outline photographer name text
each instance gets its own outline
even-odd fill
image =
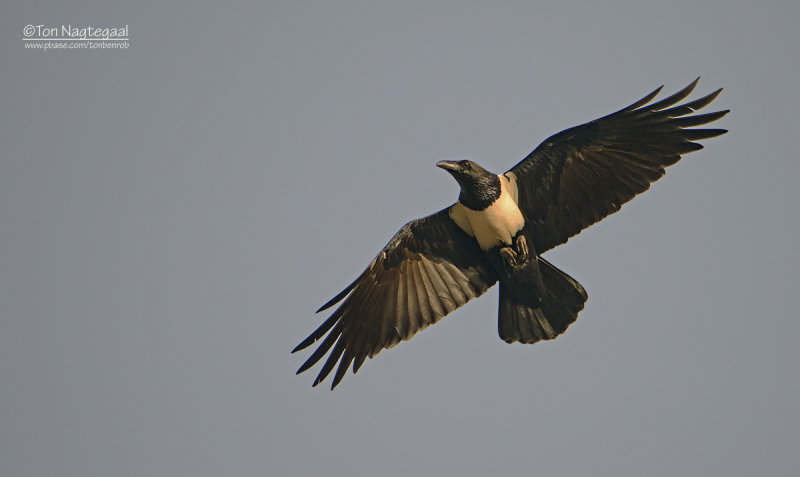
[[[126,25],[119,27],[95,27],[91,26],[77,27],[70,25],[50,26],[29,24],[23,30],[24,40],[59,40],[63,41],[76,40],[129,40],[129,27]]]

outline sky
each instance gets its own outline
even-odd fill
[[[796,476],[800,467],[800,397],[797,296],[798,232],[797,60],[799,3],[790,1],[434,2],[109,2],[75,0],[5,4],[0,15],[0,398],[0,474],[5,476],[434,475]],[[346,376],[336,390],[311,386],[317,370],[294,376],[308,354],[289,352],[327,316],[314,311],[352,281],[403,224],[454,203],[459,187],[435,162],[466,158],[503,173],[551,134],[620,109],[663,84],[667,93],[676,91],[702,75],[694,97],[725,87],[709,110],[732,109],[716,126],[731,130],[672,167],[649,191],[544,257],[582,283],[590,296],[576,323],[558,339],[530,346],[505,344],[497,337],[497,288]],[[38,50],[25,47],[25,26],[129,26],[127,49]]]

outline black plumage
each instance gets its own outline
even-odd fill
[[[645,190],[684,154],[703,148],[696,141],[724,134],[727,130],[692,128],[720,119],[728,110],[704,114],[691,114],[713,101],[722,89],[682,105],[674,106],[690,94],[700,78],[676,94],[649,105],[661,88],[616,113],[552,135],[504,175],[493,175],[471,161],[443,161],[437,164],[452,174],[462,187],[457,204],[403,226],[355,281],[317,311],[322,311],[342,302],[327,320],[292,351],[297,352],[326,337],[297,372],[304,372],[330,352],[313,385],[321,383],[338,364],[331,388],[339,383],[351,364],[354,374],[367,358],[408,338],[501,281],[498,332],[504,341],[530,343],[558,336],[576,319],[588,296],[580,284],[539,256],[620,208],[623,204]]]

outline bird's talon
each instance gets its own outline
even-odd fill
[[[500,250],[500,254],[503,260],[503,262],[507,268],[511,269],[517,261],[518,257],[516,252],[510,247],[502,247]]]
[[[527,261],[529,256],[529,250],[528,252],[527,242],[524,235],[519,235],[515,241],[516,255],[516,259],[518,263],[523,263]]]

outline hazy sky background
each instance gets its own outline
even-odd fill
[[[155,2],[20,2],[0,8],[0,228],[0,475],[10,476],[436,475],[797,476],[800,468],[798,266],[798,64],[797,1],[674,1],[664,2]],[[459,186],[434,164],[437,160],[471,158],[497,173],[508,169],[550,134],[620,109],[661,84],[671,93],[703,75],[695,96],[726,87],[712,109],[733,109],[718,125],[731,131],[669,169],[665,178],[617,213],[546,256],[582,283],[590,297],[577,322],[558,340],[530,346],[504,344],[496,334],[496,289],[346,377],[336,391],[310,387],[315,374],[293,375],[307,355],[288,352],[321,322],[314,310],[351,282],[403,223],[453,203]],[[23,29],[27,24],[129,26],[131,45],[127,50],[34,51],[23,48]]]

